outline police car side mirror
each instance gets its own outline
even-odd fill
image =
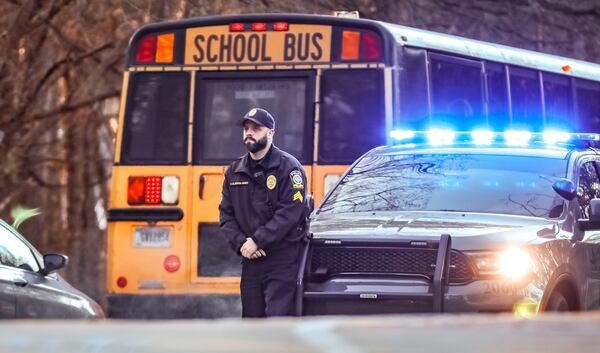
[[[576,188],[574,183],[568,179],[562,178],[555,181],[552,186],[553,190],[559,195],[566,200],[570,201],[574,199],[576,195]]]

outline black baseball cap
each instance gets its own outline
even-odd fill
[[[253,108],[244,115],[244,117],[240,121],[240,125],[243,125],[246,120],[248,120],[260,125],[264,126],[270,129],[274,129],[275,125],[275,121],[272,115],[267,111],[263,109],[259,108]]]

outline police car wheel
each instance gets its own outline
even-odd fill
[[[568,300],[562,292],[556,291],[551,296],[548,301],[546,305],[545,311],[552,312],[570,311],[571,309]]]

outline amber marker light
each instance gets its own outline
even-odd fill
[[[345,61],[350,60],[358,60],[359,56],[360,32],[350,31],[342,31],[342,46],[341,59]]]
[[[156,62],[159,63],[173,63],[173,56],[175,36],[174,33],[169,33],[167,34],[162,34],[157,37],[157,41]]]

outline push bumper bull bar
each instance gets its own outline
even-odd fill
[[[444,312],[444,294],[448,288],[451,248],[451,236],[448,234],[442,234],[437,244],[437,253],[434,273],[430,281],[430,289],[425,293],[404,293],[400,292],[392,293],[377,293],[375,298],[385,300],[415,300],[431,302],[431,312],[439,313]],[[301,316],[305,314],[305,300],[356,299],[362,299],[369,294],[363,294],[340,292],[323,292],[307,291],[305,279],[311,241],[307,240],[302,255],[296,285],[296,315]]]

